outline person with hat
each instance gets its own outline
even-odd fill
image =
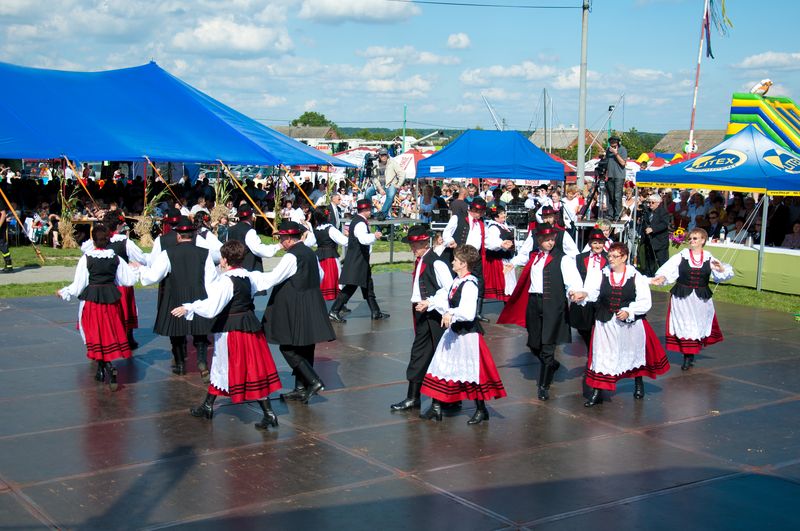
[[[571,235],[566,231],[565,227],[557,223],[555,209],[551,206],[544,206],[536,213],[537,219],[542,220],[538,222],[533,222],[529,224],[529,231],[535,231],[538,223],[543,223],[547,224],[556,230],[556,247],[560,248],[565,255],[572,257],[576,256],[579,251],[577,245]],[[529,238],[533,237],[532,232],[529,232]]]
[[[200,317],[188,322],[171,314],[171,310],[188,301],[207,299],[207,288],[217,276],[217,271],[208,249],[202,248],[194,244],[195,226],[186,216],[181,216],[173,229],[177,236],[177,244],[163,251],[155,258],[151,266],[141,266],[134,261],[131,265],[138,268],[141,282],[145,286],[159,282],[157,313],[154,329],[155,334],[169,337],[175,364],[172,372],[177,375],[185,375],[187,354],[186,336],[192,334],[197,349],[198,367],[203,381],[208,382],[209,374],[207,360],[208,335],[211,331],[212,320]]]
[[[611,136],[609,139],[609,146],[606,151],[605,158],[607,162],[606,177],[607,177],[606,184],[609,216],[611,220],[617,220],[621,216],[623,207],[623,190],[626,174],[626,167],[628,155],[626,149],[621,143],[621,139],[617,136]]]
[[[612,235],[612,224],[608,220],[601,218],[596,221],[593,230],[598,229],[601,231],[605,238],[603,249],[606,253],[610,247],[615,241]],[[582,250],[583,254],[591,250],[591,241],[587,241]]]
[[[523,205],[530,210],[537,211],[546,206],[552,207],[552,201],[548,194],[548,184],[542,184],[536,187],[535,194],[528,197]],[[539,219],[540,223],[543,220]]]
[[[246,204],[241,204],[236,211],[240,221],[228,229],[228,239],[243,242],[247,249],[242,267],[249,271],[263,271],[262,258],[272,258],[280,249],[280,244],[275,244],[269,245],[262,243],[254,227],[254,213],[252,207]]]
[[[387,148],[380,148],[378,152],[378,160],[373,172],[373,177],[372,182],[365,192],[365,198],[372,206],[372,200],[376,193],[385,193],[386,197],[380,213],[376,215],[376,219],[381,220],[391,217],[391,210],[398,188],[402,186],[405,180],[405,171],[394,159],[389,157],[389,152]]]
[[[473,265],[472,275],[476,277],[478,282],[478,319],[483,322],[489,322],[482,314],[484,295],[484,285],[483,262],[485,258],[486,244],[486,228],[483,217],[486,212],[486,202],[481,197],[476,197],[470,205],[466,215],[455,215],[451,216],[443,232],[444,245],[451,251],[460,245],[470,245],[480,251],[482,262]]]
[[[431,247],[431,232],[428,224],[410,226],[408,234],[402,241],[408,244],[415,257],[415,262],[412,278],[412,290],[411,299],[414,328],[414,340],[411,347],[410,358],[406,372],[408,383],[407,398],[390,406],[392,411],[404,411],[420,407],[420,390],[435,350],[444,332],[441,321],[442,313],[437,310],[432,303],[433,297],[446,298],[453,282],[453,275],[447,262],[437,255]]]
[[[317,247],[316,254],[324,273],[320,288],[325,301],[335,300],[339,293],[339,280],[341,269],[339,259],[338,246],[341,245],[346,247],[349,239],[330,222],[330,206],[323,205],[315,208],[312,221],[314,225],[313,233]]]
[[[571,332],[568,320],[568,293],[581,289],[583,284],[574,259],[566,255],[556,244],[558,230],[546,223],[537,225],[536,236],[539,250],[534,252],[532,238],[528,238],[518,254],[511,262],[516,266],[525,265],[516,288],[498,318],[498,324],[513,324],[527,328],[528,335],[527,346],[540,361],[540,367],[537,396],[541,400],[548,400],[550,386],[560,365],[555,356],[556,345],[571,342]]]
[[[453,268],[457,276],[449,290],[439,290],[426,306],[442,314],[442,325],[446,330],[438,344],[423,381],[421,392],[432,398],[431,407],[419,416],[423,419],[441,421],[443,416],[443,404],[450,404],[464,400],[475,400],[476,410],[467,423],[474,426],[490,418],[484,401],[507,396],[490,351],[483,337],[483,330],[477,317],[478,279],[471,273],[471,269],[483,260],[479,251],[470,245],[457,246],[454,252]]]
[[[272,271],[267,273],[251,272],[250,277],[258,291],[272,290],[262,321],[267,341],[277,345],[295,375],[295,389],[291,392],[281,396],[285,399],[295,399],[307,404],[313,396],[324,390],[324,384],[313,368],[316,344],[335,340],[336,336],[326,314],[326,306],[320,290],[321,279],[324,274],[313,251],[301,242],[303,228],[295,222],[283,221],[278,228],[281,248],[287,252]]]
[[[246,401],[257,401],[263,413],[263,419],[254,426],[262,431],[278,425],[278,419],[271,406],[269,394],[281,389],[281,382],[260,322],[254,312],[254,295],[256,290],[247,271],[240,266],[246,254],[245,244],[232,240],[224,244],[220,250],[220,276],[207,287],[208,298],[184,303],[171,310],[172,316],[192,321],[198,316],[214,320],[213,329],[215,346],[209,384],[204,402],[200,406],[190,409],[190,415],[210,419],[213,415],[213,404],[218,396],[229,396],[234,404]]]
[[[345,323],[346,321],[341,315],[342,309],[355,292],[357,288],[361,288],[362,295],[367,302],[371,312],[371,318],[375,320],[388,319],[390,315],[381,311],[375,296],[374,285],[369,260],[373,243],[382,237],[382,233],[378,230],[373,234],[369,233],[368,220],[371,215],[371,202],[365,198],[357,202],[357,213],[352,219],[349,226],[348,241],[348,251],[345,256],[341,276],[339,281],[343,286],[332,306],[328,315],[334,322]]]
[[[653,379],[668,372],[670,367],[666,354],[655,333],[645,318],[652,304],[648,278],[637,271],[628,261],[629,250],[624,243],[613,243],[608,251],[608,263],[599,275],[588,275],[583,287],[571,293],[571,300],[576,303],[595,302],[595,319],[586,371],[586,383],[592,390],[590,398],[583,404],[588,408],[603,402],[602,390],[614,391],[619,380],[626,378],[634,378],[634,399],[640,400],[644,398],[643,376],[647,376]]]
[[[179,210],[173,207],[166,209],[166,213],[161,220],[161,234],[155,238],[151,251],[147,256],[147,265],[151,265],[156,257],[160,255],[161,251],[165,250],[177,244],[177,235],[173,230],[174,225],[180,220],[181,215]]]
[[[222,246],[222,242],[218,238],[211,228],[211,216],[206,210],[200,210],[194,216],[194,223],[196,228],[195,239],[195,244],[200,247],[208,249],[214,263],[219,265],[221,257],[220,251]]]
[[[576,266],[583,282],[586,283],[587,276],[599,274],[608,262],[605,246],[608,240],[601,228],[595,228],[590,231],[587,245],[590,249],[575,256]],[[569,309],[569,320],[571,327],[576,329],[588,348],[590,344],[591,332],[594,322],[594,303],[588,302],[582,305],[571,303]]]
[[[485,239],[486,255],[485,268],[483,272],[485,287],[485,297],[506,302],[516,286],[516,278],[514,267],[509,263],[515,254],[514,232],[506,223],[507,215],[505,209],[499,206],[494,206],[489,209],[490,220],[486,222],[486,235]]]
[[[110,362],[117,358],[130,358],[131,353],[126,330],[119,286],[133,286],[136,282],[136,274],[121,257],[108,247],[108,230],[103,224],[99,224],[92,230],[93,248],[85,252],[78,262],[73,282],[69,285],[57,291],[56,295],[67,301],[77,297],[81,302],[79,307],[78,326],[86,346],[88,359],[97,361],[95,379],[103,383],[107,377],[112,391],[117,391],[117,371]]]

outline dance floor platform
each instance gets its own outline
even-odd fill
[[[584,408],[582,375],[587,353],[579,338],[556,352],[562,363],[547,403],[535,400],[538,365],[526,348],[523,329],[489,324],[486,336],[509,396],[489,404],[490,422],[468,427],[472,403],[438,423],[420,420],[416,414],[390,414],[389,405],[405,396],[405,366],[412,335],[409,274],[395,273],[376,276],[376,289],[382,308],[393,317],[373,323],[359,293],[349,304],[353,311],[346,324],[334,324],[339,340],[317,347],[318,367],[328,389],[308,406],[273,401],[281,426],[265,434],[252,427],[261,417],[257,405],[234,405],[220,398],[213,422],[188,416],[188,408],[201,402],[205,392],[191,355],[191,374],[180,378],[170,373],[169,341],[151,334],[156,290],[137,290],[143,328],[136,333],[141,346],[132,360],[118,362],[121,385],[116,394],[96,382],[75,325],[77,305],[45,297],[0,300],[0,529],[76,528],[100,530],[177,527],[192,529],[482,530],[503,529],[615,530],[624,529],[800,529],[800,326],[791,315],[721,304],[717,308],[726,341],[706,350],[689,373],[680,371],[680,356],[670,354],[671,372],[655,382],[647,379],[645,400],[633,401],[633,381],[622,383],[613,398],[592,409]],[[649,319],[663,340],[666,296],[658,292]],[[294,382],[276,347],[272,348],[286,388]],[[488,303],[488,315],[495,320],[501,305]]]

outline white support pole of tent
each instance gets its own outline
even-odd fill
[[[580,190],[583,190],[585,183],[585,159],[586,112],[587,84],[587,58],[588,36],[588,17],[590,6],[590,0],[583,0],[582,11],[582,26],[581,49],[580,76],[579,99],[579,116],[578,135],[577,158],[577,184]]]
[[[762,279],[763,267],[764,253],[766,241],[767,220],[768,216],[769,194],[765,193],[763,197],[762,212],[762,225],[759,246],[757,274],[757,285],[756,287],[757,291],[762,291]]]

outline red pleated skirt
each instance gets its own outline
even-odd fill
[[[334,256],[320,261],[320,265],[324,273],[320,286],[324,300],[328,301],[335,300],[339,293],[339,268],[337,260]]]
[[[228,331],[227,336],[228,358],[228,392],[209,385],[208,393],[221,396],[229,396],[234,403],[264,399],[270,394],[282,388],[280,379],[263,331],[253,333],[240,331]]]
[[[503,268],[504,265],[502,259],[486,257],[483,264],[484,288],[484,297],[487,299],[493,299],[503,301],[508,301],[510,296],[505,294],[506,283]]]
[[[608,375],[590,370],[592,363],[592,347],[590,341],[586,375],[586,382],[589,387],[614,391],[618,381],[627,378],[642,377],[646,376],[652,379],[669,371],[670,365],[665,352],[656,334],[646,319],[642,319],[646,337],[645,352],[645,365],[618,375]]]
[[[118,286],[118,289],[121,295],[121,301],[123,312],[123,321],[127,330],[133,330],[138,328],[138,312],[136,304],[134,287],[130,286]]]
[[[123,320],[124,312],[120,301],[110,304],[106,304],[84,301],[82,305],[79,322],[80,328],[83,334],[87,350],[87,355],[89,359],[106,362],[121,358],[128,358],[132,355],[128,344],[127,333]]]
[[[445,381],[426,373],[421,390],[421,393],[439,401],[448,403],[463,400],[488,400],[505,397],[507,395],[490,351],[485,342],[482,334],[478,334],[479,348],[479,382],[463,382]]]
[[[713,317],[710,335],[701,339],[694,339],[680,338],[669,333],[669,328],[671,307],[671,303],[668,307],[666,319],[666,346],[668,350],[675,352],[679,352],[685,355],[696,355],[704,348],[715,343],[722,342],[724,338],[718,323],[716,312]]]

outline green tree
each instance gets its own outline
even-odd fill
[[[306,111],[298,118],[291,122],[291,126],[331,126],[335,127],[335,124],[326,118],[324,114],[319,113],[312,111]]]

